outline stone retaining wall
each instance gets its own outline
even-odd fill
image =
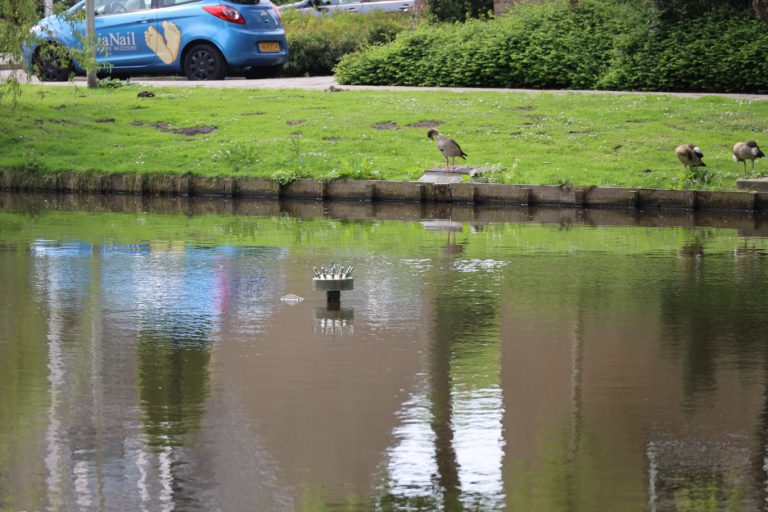
[[[768,192],[734,191],[709,191],[586,187],[566,188],[555,186],[514,185],[473,183],[441,184],[411,182],[348,180],[327,181],[319,180],[299,180],[283,185],[265,178],[210,177],[190,175],[152,174],[141,175],[129,174],[64,173],[46,174],[6,171],[0,171],[0,189],[12,191],[41,191],[75,193],[129,194],[184,196],[259,197],[371,201],[383,201],[472,204],[541,205],[593,208],[609,208],[768,211]]]

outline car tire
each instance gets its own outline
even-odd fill
[[[34,71],[36,76],[43,82],[62,82],[68,80],[72,71],[72,64],[69,58],[61,54],[61,47],[50,46],[48,47],[40,47],[35,53],[34,62]]]
[[[276,78],[282,76],[284,65],[280,64],[281,65],[261,66],[254,66],[247,70],[244,75],[246,79]]]
[[[214,80],[222,80],[226,77],[227,71],[227,63],[220,51],[215,46],[205,43],[195,45],[186,52],[183,65],[183,70],[188,79],[193,81]]]

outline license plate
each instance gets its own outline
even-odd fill
[[[279,42],[258,42],[258,47],[261,52],[280,52],[280,46]]]

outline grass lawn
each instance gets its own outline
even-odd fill
[[[457,140],[469,157],[468,164],[497,168],[490,179],[510,183],[716,189],[733,189],[743,167],[731,160],[730,149],[736,141],[754,139],[768,147],[768,102],[754,102],[716,97],[693,99],[649,95],[523,94],[430,92],[354,91],[337,92],[168,88],[155,90],[155,98],[138,98],[139,86],[91,91],[81,87],[48,87],[28,85],[16,106],[0,105],[0,169],[39,172],[65,171],[194,173],[203,175],[264,176],[284,181],[299,177],[416,180],[424,168],[442,166],[444,161],[426,134],[430,121],[443,123],[436,128]],[[705,155],[706,173],[694,181],[684,179],[683,169],[673,154],[676,144],[698,144]],[[768,161],[758,161],[756,170],[768,172]]]

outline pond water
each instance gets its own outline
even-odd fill
[[[638,214],[568,210],[478,210],[445,207],[155,200],[0,195],[0,510],[177,510],[232,511],[473,510],[560,511],[765,510],[768,496],[768,230],[763,219],[744,215]],[[328,309],[324,294],[312,291],[312,267],[334,261],[354,266],[355,290],[342,293],[341,310]],[[279,300],[288,293],[305,298],[297,304]]]

